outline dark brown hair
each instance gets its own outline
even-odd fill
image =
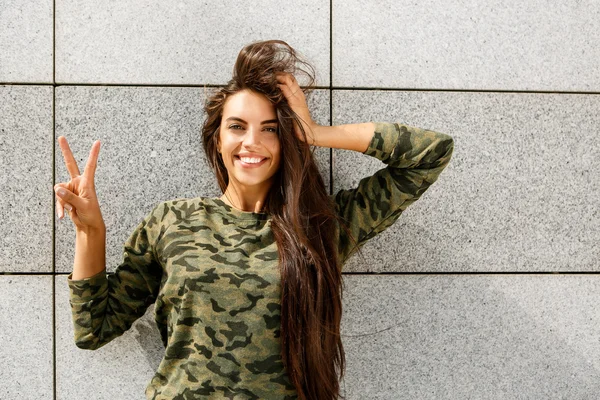
[[[229,181],[227,171],[221,156],[217,151],[223,107],[228,97],[242,90],[248,89],[263,95],[275,106],[279,126],[278,131],[281,149],[281,163],[265,202],[265,211],[272,215],[271,226],[278,248],[282,290],[281,295],[281,356],[287,372],[301,399],[331,400],[339,397],[339,381],[344,375],[345,355],[340,335],[343,282],[337,252],[336,220],[347,230],[335,212],[307,141],[299,140],[294,133],[294,120],[302,128],[299,118],[292,110],[277,84],[276,73],[285,72],[295,74],[307,97],[315,83],[314,68],[302,59],[292,47],[278,39],[248,44],[241,50],[235,63],[232,79],[208,98],[205,107],[207,116],[202,129],[203,146],[208,162],[214,170],[221,190],[225,192]],[[303,83],[298,77],[309,80]],[[307,133],[301,129],[305,139]]]

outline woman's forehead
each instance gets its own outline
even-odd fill
[[[240,118],[248,122],[261,122],[265,120],[275,119],[276,117],[275,107],[264,95],[248,90],[243,90],[228,97],[224,105],[223,112],[223,119],[233,116]]]

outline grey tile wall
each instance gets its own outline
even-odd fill
[[[599,249],[599,138],[599,3],[592,1],[542,3],[496,2],[348,2],[309,0],[287,4],[270,0],[259,4],[170,2],[97,3],[8,0],[0,4],[0,112],[0,321],[2,398],[69,399],[87,398],[140,399],[162,356],[162,346],[152,318],[152,307],[122,336],[97,351],[80,350],[74,345],[66,276],[72,269],[75,243],[72,222],[55,218],[53,184],[68,179],[56,137],[65,135],[82,170],[94,140],[102,140],[96,183],[107,228],[107,266],[110,272],[122,261],[122,245],[133,228],[157,202],[167,199],[218,195],[218,188],[206,164],[199,139],[205,90],[204,86],[227,82],[238,50],[250,41],[277,38],[286,40],[315,65],[320,86],[309,102],[314,118],[323,125],[373,121],[394,121],[447,133],[456,141],[452,160],[437,182],[390,227],[363,247],[364,260],[355,255],[345,266],[344,318],[341,325],[348,366],[342,388],[348,399],[417,398],[421,399],[594,398],[600,392],[597,337]],[[318,148],[316,152],[321,172],[334,191],[352,186],[385,165],[355,152]],[[391,90],[354,90],[358,88],[386,88]]]
[[[346,276],[342,336],[348,361],[345,389],[349,399],[560,399],[592,399],[600,390],[600,350],[596,326],[600,323],[600,311],[597,306],[599,285],[598,275],[483,275],[454,275]]]
[[[3,0],[0,4],[0,83],[8,82],[31,83],[53,83],[53,0]]]
[[[333,86],[439,89],[576,91],[597,91],[600,84],[600,69],[597,61],[600,57],[600,34],[597,28],[600,15],[600,3],[594,0],[571,1],[559,0],[551,3],[495,0],[482,2],[432,0],[419,2],[386,0],[370,1],[351,0],[347,1],[333,1]]]
[[[278,39],[285,40],[315,65],[320,85],[329,85],[329,36],[330,8],[328,0],[305,0],[292,2],[262,1],[259,7],[250,3],[240,5],[239,1],[207,2],[182,1],[177,3],[136,1],[123,3],[77,2],[58,0],[56,6],[56,81],[73,83],[180,84],[224,84],[229,79],[238,52],[244,45],[255,40]]]
[[[1,323],[0,334],[0,362],[2,366],[0,373],[2,385],[0,397],[4,399],[52,399],[53,383],[53,303],[52,276],[20,276],[0,275],[0,319]]]
[[[53,128],[52,124],[53,90],[51,86],[7,86],[0,86],[0,185],[1,189],[0,206],[0,272],[48,272],[52,271],[52,178],[53,161],[52,156]]]

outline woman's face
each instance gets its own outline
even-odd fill
[[[278,125],[275,108],[265,96],[249,90],[243,90],[228,97],[224,105],[220,128],[219,143],[218,148],[220,152],[229,176],[229,185],[234,184],[236,188],[258,192],[267,192],[273,183],[273,177],[278,169],[280,162],[280,144],[278,134]]]

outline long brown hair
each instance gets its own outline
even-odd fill
[[[208,98],[205,105],[207,117],[202,128],[202,141],[208,162],[214,170],[221,190],[225,193],[229,180],[225,165],[217,149],[223,108],[227,97],[242,90],[248,89],[266,96],[275,107],[279,125],[278,132],[281,149],[281,164],[265,202],[265,211],[272,215],[271,227],[278,246],[281,281],[281,354],[284,365],[301,399],[330,400],[339,397],[339,380],[343,378],[345,367],[345,355],[340,335],[343,282],[336,247],[335,225],[337,221],[348,231],[336,214],[316,164],[310,147],[305,140],[299,140],[294,133],[294,120],[302,128],[299,118],[292,110],[277,84],[275,73],[286,72],[308,79],[302,90],[309,96],[315,81],[314,68],[300,57],[295,50],[284,41],[270,40],[248,44],[241,50],[235,63],[232,79]],[[301,129],[305,139],[307,133]]]

